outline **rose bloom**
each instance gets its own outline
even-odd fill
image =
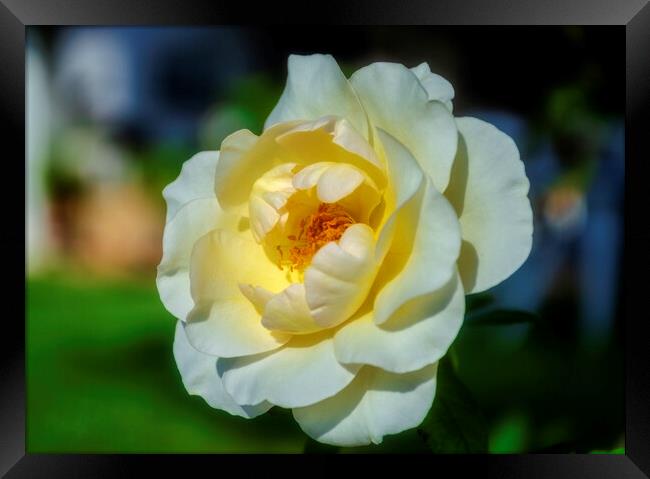
[[[459,332],[465,313],[465,295],[486,290],[510,276],[529,255],[532,237],[532,210],[527,196],[529,185],[517,148],[511,138],[490,124],[474,118],[454,118],[452,111],[453,88],[447,80],[431,72],[426,62],[412,69],[396,63],[374,63],[346,78],[331,55],[289,56],[288,81],[260,136],[243,129],[224,139],[220,151],[200,152],[185,163],[178,178],[164,189],[167,213],[157,284],[163,305],[178,319],[173,352],[187,392],[203,397],[210,406],[250,419],[276,406],[289,409],[306,434],[323,443],[346,446],[380,443],[383,437],[420,425],[435,397],[437,365]]]

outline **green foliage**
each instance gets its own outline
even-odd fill
[[[468,389],[457,376],[450,361],[444,357],[439,364],[436,391],[436,395],[431,409],[421,426],[418,428],[418,432],[432,453],[483,453],[488,451],[488,438],[486,421],[477,403]]]
[[[624,407],[623,356],[621,350],[615,346],[590,350],[588,342],[578,345],[566,338],[566,328],[556,329],[549,324],[552,317],[544,315],[538,323],[491,327],[463,327],[459,336],[454,343],[453,350],[460,360],[456,370],[463,383],[468,385],[488,420],[490,435],[490,452],[510,453],[517,452],[567,453],[585,453],[595,449],[604,450],[619,446],[624,424]],[[565,325],[571,316],[562,316],[560,325]]]
[[[513,412],[501,420],[491,428],[489,442],[489,453],[512,454],[525,452],[525,448],[529,431],[528,419],[525,414],[518,412]]]
[[[244,127],[249,129],[255,133],[260,134],[263,128],[264,122],[275,106],[283,90],[284,84],[275,82],[269,77],[265,75],[252,75],[235,83],[227,95],[223,105],[230,108],[236,108],[246,119],[246,123]]]
[[[466,316],[466,324],[472,326],[492,326],[509,325],[525,323],[535,323],[539,321],[539,316],[535,313],[519,310],[497,309],[492,309],[490,310],[484,310],[471,313]]]

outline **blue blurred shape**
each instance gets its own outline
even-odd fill
[[[195,141],[199,120],[214,102],[219,100],[233,81],[252,70],[255,63],[254,51],[244,30],[230,27],[209,28],[189,27],[114,27],[110,28],[80,27],[64,29],[55,51],[54,60],[58,88],[69,116],[80,121],[89,120],[107,128],[129,130],[146,140],[183,141]]]
[[[596,174],[585,193],[576,190],[574,201],[558,213],[549,208],[550,197],[561,192],[553,185],[564,171],[553,148],[550,138],[545,138],[530,152],[530,133],[525,120],[513,114],[499,111],[474,111],[471,115],[489,122],[512,137],[520,150],[531,185],[529,196],[533,207],[534,217],[533,245],[529,258],[514,274],[491,290],[501,307],[538,311],[549,297],[555,284],[567,273],[569,281],[578,281],[574,288],[579,296],[578,301],[580,314],[579,325],[582,337],[590,341],[601,342],[611,334],[619,295],[619,283],[623,225],[622,204],[624,188],[624,128],[622,122],[611,123],[608,129],[610,133],[604,147],[598,152],[596,160]],[[523,339],[525,328],[512,328],[503,334],[512,340]]]
[[[599,159],[595,177],[587,196],[587,202],[589,213],[587,224],[579,242],[579,272],[581,296],[580,303],[583,316],[583,326],[589,338],[601,342],[611,334],[615,318],[617,296],[619,292],[620,269],[623,241],[623,212],[625,140],[623,123],[619,122],[610,126],[610,133],[606,146]]]

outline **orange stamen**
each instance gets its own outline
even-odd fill
[[[315,254],[321,247],[332,241],[338,241],[348,227],[355,223],[354,219],[338,204],[321,203],[316,211],[300,221],[300,231],[298,237],[291,235],[286,237],[295,244],[288,248],[288,259],[284,259],[280,247],[276,247],[280,253],[280,263],[289,264],[292,272],[294,268],[302,269],[308,265]]]

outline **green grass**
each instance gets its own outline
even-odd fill
[[[173,359],[172,349],[175,321],[162,307],[153,282],[113,281],[52,276],[28,280],[27,288],[27,448],[30,453],[57,452],[302,452],[306,438],[287,412],[275,408],[259,418],[247,420],[211,408],[200,398],[186,393]]]

